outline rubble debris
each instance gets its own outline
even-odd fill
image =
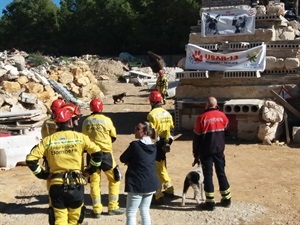
[[[156,54],[151,51],[148,51],[147,53],[149,58],[150,64],[151,69],[152,67],[153,72],[158,73],[158,71],[164,68],[165,66],[166,68],[166,63],[164,61],[162,57]]]
[[[266,100],[261,108],[261,121],[259,122],[258,137],[262,142],[263,144],[270,145],[275,141],[278,140],[283,133],[284,127],[284,123],[280,123],[283,121],[284,110],[284,107],[280,105],[273,101],[267,100]]]

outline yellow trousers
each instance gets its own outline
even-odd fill
[[[164,196],[162,192],[162,189],[172,189],[174,193],[174,189],[173,186],[171,182],[171,178],[169,176],[166,166],[166,161],[164,160],[160,161],[155,161],[156,169],[156,173],[158,177],[160,184],[160,185],[156,193],[155,192],[155,197],[157,200],[162,197]]]
[[[157,86],[159,87],[157,87],[158,92],[162,95],[164,101],[165,99],[166,101],[166,88],[162,87]]]
[[[53,208],[54,209],[55,219],[55,225],[78,225],[78,220],[80,216],[81,212],[81,211],[83,204],[82,205],[82,206],[78,208],[74,209],[68,208],[63,209]]]
[[[103,209],[103,207],[101,201],[101,172],[102,171],[99,170],[90,176],[90,193],[93,203],[93,212],[97,214],[102,213]],[[109,170],[104,172],[107,178],[109,183],[108,185],[109,191],[108,195],[109,197],[108,210],[114,210],[119,208],[119,201],[118,203],[119,197],[120,181],[115,181],[114,176],[113,168]]]
[[[57,179],[52,179],[49,192],[49,196],[51,197],[51,203],[52,207],[50,207],[49,212],[49,218],[50,224],[61,225],[78,225],[79,219],[83,220],[82,208],[84,207],[84,184],[77,184],[74,188],[70,188],[70,186],[66,186],[67,190],[63,189],[66,187],[61,184],[54,184],[57,182],[62,182]]]

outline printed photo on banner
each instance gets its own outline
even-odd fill
[[[241,34],[241,35],[246,34],[255,34],[255,24],[256,8],[250,8],[248,9],[232,9],[216,11],[212,11],[202,12],[201,17],[201,36],[226,35]]]
[[[229,53],[225,53],[213,52],[206,49],[193,44],[188,44],[186,47],[186,56],[185,69],[188,70],[218,71],[264,71],[266,64],[266,44],[262,43],[264,44],[242,51],[235,52]]]

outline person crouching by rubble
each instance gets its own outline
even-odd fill
[[[136,140],[131,142],[126,150],[124,151],[120,157],[121,162],[128,166],[125,176],[125,192],[128,192],[126,206],[126,225],[136,225],[136,215],[138,208],[140,208],[141,220],[141,225],[150,225],[151,223],[150,210],[149,210],[152,198],[159,185],[159,182],[156,173],[155,162],[157,149],[153,141],[156,139],[156,131],[151,127],[149,122],[141,122],[135,127],[134,132]]]
[[[152,108],[150,112],[148,113],[147,118],[153,128],[157,131],[158,137],[156,144],[157,148],[156,165],[156,172],[160,182],[160,186],[157,191],[154,195],[153,202],[155,204],[164,204],[163,198],[164,194],[173,198],[174,194],[174,188],[171,182],[171,179],[168,173],[166,165],[166,153],[170,152],[170,147],[173,141],[173,138],[171,134],[174,128],[174,125],[172,115],[166,110],[162,106],[162,101],[163,99],[161,95],[158,91],[152,91],[149,96],[149,100]],[[162,187],[165,190],[162,193]]]
[[[163,104],[166,104],[167,91],[168,87],[168,81],[166,76],[163,70],[159,70],[158,72],[158,76],[156,82],[157,91],[162,95],[163,100]]]
[[[125,211],[119,207],[119,191],[120,187],[121,173],[119,168],[113,156],[112,144],[116,139],[117,135],[116,130],[111,119],[102,113],[103,109],[103,103],[100,99],[96,98],[90,101],[90,109],[92,113],[83,121],[82,128],[82,133],[88,135],[92,141],[98,145],[102,149],[103,153],[103,158],[101,166],[98,168],[97,172],[93,174],[90,178],[90,193],[93,203],[93,212],[95,218],[100,218],[103,210],[103,207],[101,201],[101,171],[103,171],[106,176],[108,180],[108,187],[109,191],[108,196],[109,200],[108,207],[108,215],[120,215],[125,213]],[[87,158],[87,162],[90,160]]]
[[[91,141],[88,136],[74,131],[74,125],[72,119],[72,113],[67,109],[61,108],[55,111],[54,120],[58,128],[56,133],[53,134],[44,138],[38,145],[36,145],[26,157],[26,163],[29,168],[38,179],[50,179],[50,185],[49,194],[51,201],[51,206],[49,209],[49,225],[74,225],[81,224],[84,218],[85,205],[83,204],[84,200],[84,193],[85,177],[87,177],[94,173],[101,164],[102,154],[101,148]],[[91,157],[90,163],[85,171],[82,171],[82,158],[85,149]],[[49,167],[49,171],[44,170],[39,164],[38,162],[42,157],[46,157]]]

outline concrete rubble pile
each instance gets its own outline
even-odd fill
[[[35,67],[30,67],[26,62],[28,54],[21,51],[15,50],[10,52],[8,51],[0,52],[0,110],[1,114],[0,118],[1,130],[15,131],[18,126],[18,123],[25,120],[29,124],[39,126],[36,122],[45,119],[49,110],[52,101],[58,98],[59,96],[70,102],[81,105],[85,105],[91,98],[103,95],[98,85],[98,81],[92,72],[87,63],[77,58],[72,60],[71,64],[61,61],[55,64],[55,59],[48,58],[51,63],[47,63],[43,65]],[[27,115],[27,111],[32,111],[34,116],[30,115],[29,117],[20,113],[21,112]],[[17,116],[14,114],[19,113]]]
[[[24,52],[16,50],[0,52],[0,168],[10,168],[15,167],[18,163],[23,161],[34,145],[38,144],[41,138],[41,126],[45,119],[49,118],[50,106],[53,100],[61,97],[67,102],[71,102],[79,105],[86,108],[91,99],[95,97],[104,97],[99,87],[100,85],[98,81],[105,76],[112,77],[123,73],[123,64],[110,59],[106,60],[102,60],[97,56],[84,55],[80,57],[60,58],[45,56],[31,56]],[[92,69],[89,67],[91,63]],[[93,73],[97,73],[98,77]]]

